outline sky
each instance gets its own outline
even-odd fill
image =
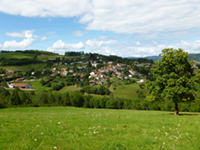
[[[122,0],[38,0],[0,0],[0,50],[40,50],[53,52],[63,54],[68,51],[83,51],[86,53],[98,53],[106,55],[115,55],[123,57],[135,57],[158,56],[164,48],[181,48],[189,53],[200,53],[200,0]]]

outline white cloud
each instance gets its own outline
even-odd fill
[[[40,39],[43,41],[47,41],[48,39],[48,38],[44,36]]]
[[[33,35],[34,30],[25,30],[20,33],[16,32],[9,33],[6,33],[6,35],[13,37],[24,38],[22,37],[27,38],[22,40],[23,41],[18,42],[14,40],[10,41],[5,41],[3,45],[2,43],[1,49],[5,49],[14,48],[12,49],[16,48],[14,49],[19,48],[26,48],[31,45],[33,41],[34,41],[36,37],[39,37],[35,35]]]
[[[194,28],[199,29],[200,20],[199,16],[200,12],[200,1],[192,0],[181,0],[177,1],[169,0],[162,0],[164,1],[157,0],[153,1],[149,0],[134,1],[126,0],[123,1],[119,0],[93,0],[93,10],[90,15],[93,15],[93,19],[89,23],[87,27],[88,30],[95,30],[112,31],[116,33],[124,33],[128,34],[137,33],[144,33],[155,32],[174,31],[190,29]]]
[[[46,34],[55,34],[57,32],[53,31],[51,32],[46,32]]]
[[[65,0],[22,0],[18,1],[14,0],[1,0],[0,3],[0,11],[8,14],[15,15],[19,15],[27,17],[71,17],[78,16],[82,15],[92,9],[92,5],[90,2],[91,0]]]
[[[182,48],[186,51],[190,53],[199,53],[200,47],[200,40],[197,40],[193,43],[189,43],[183,40],[181,42],[181,48]]]
[[[87,40],[85,44],[91,48],[89,49],[94,49],[99,48],[103,46],[113,44],[118,42],[115,40],[109,40],[105,41],[97,39],[89,39],[91,40]]]
[[[73,36],[80,37],[87,33],[87,31],[74,31],[72,32]]]
[[[137,42],[136,43],[137,46],[141,46],[141,44],[139,41]]]
[[[155,44],[157,44],[157,42],[155,41],[152,42]]]
[[[125,1],[117,0],[62,0],[22,0],[18,1],[14,0],[0,0],[0,12],[2,12],[13,15],[19,15],[29,17],[80,17],[79,23],[86,23],[86,29],[93,30],[112,31],[116,33],[124,33],[128,34],[139,33],[162,32],[169,31],[173,31],[182,32],[183,30],[194,29],[200,30],[200,16],[199,18],[200,10],[200,1],[196,0],[181,0],[177,1],[171,0],[153,0],[143,0],[137,1],[123,0]]]
[[[57,42],[52,45],[52,47],[48,47],[47,50],[47,51],[58,52],[63,52],[69,50],[77,50],[84,49],[84,44],[81,42],[75,44],[73,43],[66,43],[61,40],[58,40]]]

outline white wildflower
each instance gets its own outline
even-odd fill
[[[36,141],[37,141],[37,139],[33,139]]]
[[[55,149],[57,149],[56,145],[54,148]]]
[[[163,145],[165,145],[165,142],[163,142]]]
[[[58,124],[61,124],[61,122],[58,122]]]
[[[43,132],[41,132],[41,134],[42,136]]]

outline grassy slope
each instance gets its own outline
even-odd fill
[[[36,56],[36,54],[28,53],[13,52],[11,53],[0,53],[0,58],[4,57],[4,58],[8,59],[13,58],[19,59],[24,58],[32,58]]]
[[[148,95],[148,90],[146,89],[140,89],[139,84],[135,83],[134,84],[126,85],[117,85],[116,90],[112,90],[112,87],[110,88],[112,92],[113,91],[114,96],[117,97],[132,98],[137,98],[137,94],[136,91],[138,90],[142,90],[145,95]]]
[[[33,87],[34,88],[38,89],[35,91],[36,93],[40,92],[44,90],[48,90],[53,88],[52,87],[48,87],[44,86],[41,85],[40,81],[35,81],[31,82],[31,81],[27,83],[30,83]]]
[[[174,116],[172,112],[146,111],[120,110],[92,109],[75,108],[65,107],[59,107],[55,108],[18,108],[0,109],[0,142],[1,140],[0,149],[28,149],[41,150],[57,149],[61,150],[62,149],[100,149],[104,150],[113,149],[113,150],[120,149],[164,149],[168,150],[172,149],[181,150],[195,150],[200,149],[199,141],[200,139],[200,114],[184,113],[184,115]]]
[[[55,57],[60,57],[61,61],[63,57],[62,55],[48,55],[40,54],[42,55],[38,55],[37,58],[38,59],[44,59],[55,60],[57,58]]]
[[[59,92],[63,93],[67,92],[78,91],[82,88],[79,88],[75,86],[66,86],[62,88]]]
[[[35,64],[31,64],[19,66],[0,66],[0,68],[3,68],[7,70],[14,69],[24,70],[28,71],[32,69],[33,67],[36,71],[40,70],[39,71],[43,69],[44,69],[47,64],[48,63],[37,63]]]

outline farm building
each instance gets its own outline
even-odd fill
[[[23,89],[27,89],[31,87],[32,87],[32,85],[28,83],[12,83],[14,84],[10,84],[9,87],[9,88],[13,88],[17,87]]]

